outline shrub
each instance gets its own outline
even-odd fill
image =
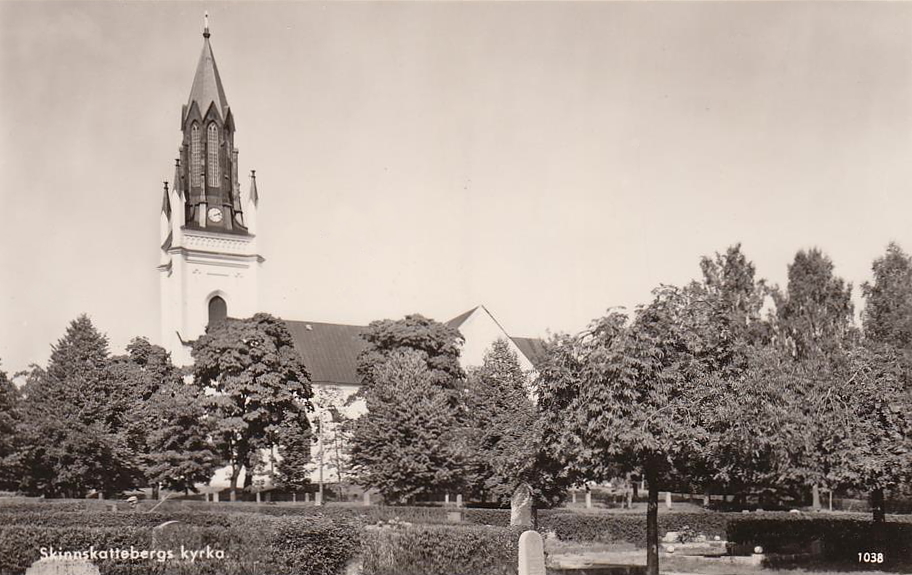
[[[228,559],[164,562],[147,559],[134,562],[118,560],[98,561],[97,565],[103,575],[149,575],[177,573],[187,575],[335,575],[343,572],[346,563],[354,557],[359,547],[358,527],[353,523],[315,515],[308,517],[273,517],[248,514],[201,514],[205,517],[186,517],[192,535],[181,539],[199,548],[209,547],[225,551]],[[52,546],[58,550],[83,551],[93,546],[97,549],[124,549],[151,550],[153,529],[147,525],[140,526],[130,525],[129,521],[146,523],[145,514],[112,514],[72,513],[85,519],[85,525],[74,521],[65,526],[11,524],[0,528],[0,575],[20,575],[35,561],[41,557],[40,548]],[[114,522],[118,525],[97,526],[106,521]],[[180,549],[171,548],[179,558]]]
[[[463,510],[463,518],[465,522],[482,525],[501,526],[505,527],[510,525],[510,510],[506,509],[495,509],[472,508]]]
[[[518,539],[524,529],[474,525],[419,525],[406,528],[367,528],[362,535],[362,562],[364,575],[514,575],[517,571],[517,557]]]

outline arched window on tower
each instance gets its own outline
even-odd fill
[[[191,128],[191,143],[190,182],[192,187],[200,187],[202,184],[201,174],[202,176],[202,161],[201,138],[200,129],[198,124],[194,122]]]
[[[211,326],[224,321],[227,317],[227,305],[224,299],[219,296],[214,296],[209,300],[208,309],[208,325]]]
[[[208,154],[207,158],[208,178],[208,185],[211,187],[220,187],[219,177],[220,179],[219,158],[219,132],[216,124],[213,121],[208,128]]]

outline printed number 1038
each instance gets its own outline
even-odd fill
[[[865,563],[884,563],[884,554],[879,552],[878,553],[868,552],[860,553],[858,555],[858,561]]]

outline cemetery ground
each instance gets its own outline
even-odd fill
[[[178,573],[185,575],[498,575],[517,574],[517,547],[523,527],[510,527],[510,509],[331,504],[174,501],[142,501],[134,509],[125,501],[0,498],[0,575],[22,575],[42,556],[38,548],[52,546],[59,550],[126,548],[222,549],[226,556],[183,560],[103,560],[95,563],[102,575],[145,575]],[[856,573],[912,573],[912,515],[888,515],[885,535],[873,536],[870,514],[845,512],[793,513],[784,512],[742,513],[707,511],[694,504],[676,503],[673,508],[659,511],[660,536],[672,530],[728,540],[730,560],[684,557],[662,550],[660,563],[661,573],[699,575],[848,575]],[[641,573],[645,562],[645,515],[641,509],[562,508],[538,511],[536,529],[543,535],[548,575],[614,575]],[[857,561],[858,552],[885,553],[883,563]],[[763,545],[765,560],[752,562],[752,549]],[[802,553],[816,548],[817,554]]]

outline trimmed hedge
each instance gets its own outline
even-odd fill
[[[346,564],[358,554],[360,540],[358,526],[352,522],[335,520],[320,516],[282,518],[247,514],[234,514],[205,518],[204,525],[190,523],[192,545],[224,551],[228,559],[186,560],[160,562],[150,559],[132,561],[116,560],[101,560],[96,563],[103,575],[150,575],[178,573],[186,575],[337,575],[343,572]],[[121,523],[116,526],[90,526],[75,524],[59,527],[17,524],[0,527],[0,575],[20,575],[35,561],[41,557],[40,547],[53,547],[59,551],[84,551],[93,546],[97,549],[153,550],[153,529],[148,526],[137,527]],[[82,516],[90,521],[127,517],[119,514],[73,514]],[[172,548],[176,557],[180,558],[180,550]],[[133,519],[141,519],[143,514],[133,514]]]
[[[101,508],[89,510],[68,508],[60,511],[55,505],[44,509],[35,505],[25,506],[0,506],[0,524],[20,524],[58,526],[85,524],[104,526],[128,525],[153,527],[167,520],[178,520],[197,525],[229,525],[227,517],[231,515],[256,515],[290,517],[305,517],[322,516],[369,525],[396,519],[407,522],[425,524],[449,524],[447,513],[457,509],[436,507],[342,506],[267,506],[227,505],[216,508],[175,507],[170,510],[150,512],[135,510],[122,510],[113,514],[109,509]],[[509,526],[510,511],[503,509],[463,509],[463,520],[469,523],[484,525]]]
[[[554,531],[560,540],[581,542],[630,543],[643,548],[646,544],[646,514],[583,514],[548,511],[539,512],[538,527],[540,531]],[[727,526],[733,515],[714,513],[677,513],[658,516],[660,536],[668,531],[678,531],[687,526],[698,532],[711,537],[717,535],[721,537],[725,535]]]
[[[779,553],[804,553],[814,541],[822,545],[823,560],[853,563],[860,567],[888,570],[912,568],[912,523],[895,521],[880,523],[851,517],[815,516],[781,516],[764,518],[744,518],[730,522],[727,534],[729,542],[751,548],[757,545],[763,547],[766,552]],[[883,553],[884,563],[867,564],[858,560],[858,553]]]
[[[372,528],[364,530],[362,547],[363,575],[513,575],[517,573],[519,536],[525,529],[474,525],[420,525],[406,528]]]

